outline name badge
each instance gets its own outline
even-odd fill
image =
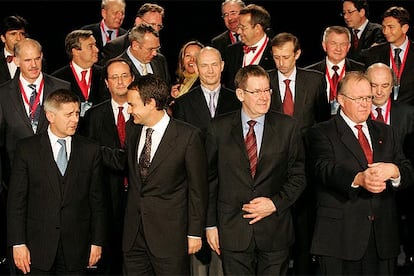
[[[330,102],[331,110],[331,115],[336,115],[339,108],[339,103],[335,100],[334,100]]]
[[[81,102],[81,104],[80,117],[84,117],[86,111],[92,107],[92,103],[87,101],[85,102]]]

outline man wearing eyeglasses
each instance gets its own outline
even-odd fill
[[[341,15],[344,19],[344,21],[351,33],[351,46],[348,53],[348,57],[361,62],[364,60],[360,57],[360,52],[365,49],[367,49],[374,45],[382,43],[386,41],[384,36],[382,32],[382,28],[381,24],[376,23],[369,21],[369,6],[367,0],[346,0],[342,2],[342,11]]]
[[[310,129],[307,136],[307,155],[316,186],[317,198],[316,222],[311,249],[311,253],[318,256],[322,275],[393,275],[395,271],[396,258],[400,252],[398,236],[399,232],[395,195],[396,191],[411,185],[414,179],[411,163],[404,155],[392,128],[386,124],[368,119],[371,114],[371,107],[373,98],[370,81],[363,72],[346,72],[343,79],[339,83],[338,90],[339,114],[328,121],[319,123]]]
[[[303,145],[296,120],[285,114],[269,111],[272,91],[268,74],[260,65],[249,65],[239,69],[235,78],[237,97],[242,104],[242,109],[214,118],[207,131],[206,146],[209,165],[209,198],[206,235],[210,247],[222,257],[224,275],[286,275],[288,271],[290,248],[294,242],[294,232],[291,213],[291,207],[306,186]]]

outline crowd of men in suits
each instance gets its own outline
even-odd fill
[[[64,38],[68,64],[49,74],[40,41],[26,37],[27,22],[21,15],[3,18],[0,34],[4,47],[0,54],[0,107],[1,201],[2,207],[0,233],[0,253],[12,273],[81,274],[267,275],[352,274],[395,274],[398,265],[414,266],[414,218],[412,202],[414,175],[414,51],[409,36],[410,14],[404,7],[392,6],[383,12],[380,23],[370,22],[367,0],[342,0],[342,13],[346,26],[329,26],[323,31],[321,45],[326,55],[322,60],[303,68],[296,66],[302,52],[299,38],[290,32],[272,33],[270,14],[265,7],[236,0],[224,0],[220,6],[226,30],[197,52],[194,68],[198,78],[189,91],[179,97],[172,93],[174,78],[160,49],[160,32],[163,28],[164,8],[157,4],[145,2],[138,10],[133,26],[127,30],[122,28],[126,5],[124,0],[102,0],[101,21],[72,31]]]

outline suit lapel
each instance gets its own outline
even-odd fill
[[[195,93],[193,96],[194,103],[192,106],[194,109],[193,115],[198,117],[200,122],[205,122],[211,120],[211,117],[210,112],[208,108],[208,104],[205,99],[204,94],[200,86],[197,89],[191,93]]]
[[[48,169],[46,170],[49,181],[50,186],[54,193],[56,197],[60,198],[62,201],[62,191],[60,185],[59,177],[58,172],[59,174],[58,168],[55,161],[49,138],[47,132],[43,132],[40,137],[40,152],[43,154],[40,154],[42,164]]]
[[[304,105],[305,105],[306,93],[298,93],[298,91],[306,91],[306,85],[303,81],[299,81],[303,79],[302,72],[298,69],[297,68],[297,73],[295,81],[295,87],[294,106],[294,110],[293,117],[297,118],[299,113],[300,114],[303,109]]]
[[[21,91],[19,84],[19,80],[17,77],[15,80],[11,82],[10,87],[9,93],[10,97],[9,98],[12,105],[14,106],[17,116],[20,117],[22,122],[25,122],[25,125],[33,132],[25,107],[25,103],[24,103],[22,98],[22,94],[25,91]]]
[[[235,112],[234,115],[231,130],[231,136],[240,150],[241,151],[246,163],[248,164],[247,167],[249,167],[249,160],[245,143],[243,133],[241,121],[240,116],[240,112]]]

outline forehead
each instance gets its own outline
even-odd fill
[[[239,18],[241,24],[242,23],[249,23],[251,18],[251,15],[249,14],[241,14]]]
[[[262,89],[266,88],[266,90],[269,86],[269,80],[264,76],[249,76],[246,83],[246,88],[250,90],[258,89]]]
[[[345,92],[349,95],[354,96],[369,96],[372,94],[371,87],[371,86],[368,80],[364,79],[360,80],[353,79],[349,80],[348,84],[345,88]]]
[[[349,41],[349,38],[347,34],[343,33],[330,32],[332,33],[328,34],[326,40],[329,41]]]
[[[121,70],[125,71],[129,71],[129,66],[124,62],[115,62],[111,64],[110,64],[107,69],[109,73],[109,71],[117,71]]]
[[[378,68],[368,73],[370,78],[372,81],[382,79],[392,79],[392,75],[388,68]]]
[[[277,46],[272,46],[272,50],[273,54],[277,54],[290,53],[294,52],[294,47],[293,42],[289,41]]]
[[[187,46],[185,50],[185,52],[198,51],[202,50],[201,49],[201,47],[197,45],[192,44],[192,45]]]
[[[198,59],[200,63],[216,62],[220,61],[219,57],[215,52],[211,51],[204,51],[199,54]]]
[[[240,11],[241,9],[240,5],[234,2],[230,2],[228,3],[224,5],[223,4],[222,10],[223,12],[236,11]]]
[[[150,12],[146,12],[142,17],[144,20],[150,23],[162,23],[162,15],[160,13],[152,11],[148,11]]]

